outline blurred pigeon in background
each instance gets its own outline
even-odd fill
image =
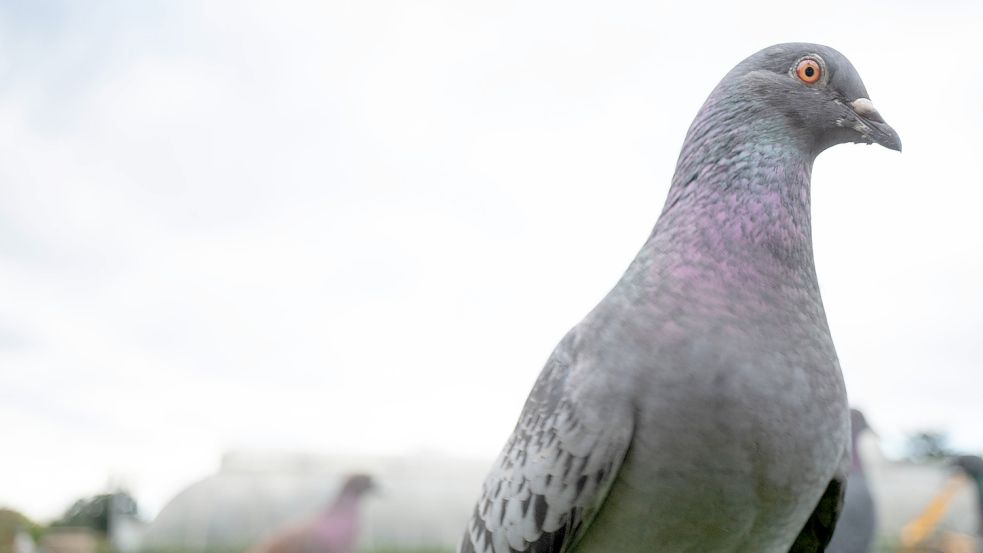
[[[868,484],[859,448],[859,437],[870,428],[862,412],[851,408],[852,460],[851,468],[846,486],[843,510],[828,548],[829,553],[868,553],[873,545],[877,527],[876,508]]]
[[[826,46],[799,43],[772,46],[747,58],[726,75],[701,108],[687,134],[665,206],[650,237],[615,288],[557,345],[532,389],[514,431],[486,479],[461,543],[461,553],[564,552],[590,553],[681,552],[775,553],[823,551],[833,531],[849,466],[849,417],[843,381],[827,324],[814,267],[810,207],[810,182],[814,158],[827,147],[846,142],[876,143],[900,151],[900,138],[875,110],[856,70],[842,54]]]
[[[976,491],[977,505],[977,532],[983,544],[983,458],[973,455],[963,455],[956,458],[952,463],[957,467],[962,470],[972,483]]]
[[[331,505],[308,521],[281,529],[263,543],[251,549],[248,553],[354,553],[358,529],[358,507],[362,496],[374,487],[371,477],[364,475],[351,475],[346,481],[338,495]]]

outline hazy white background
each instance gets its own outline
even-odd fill
[[[185,484],[214,470],[221,452],[233,448],[399,453],[424,450],[490,458],[506,438],[530,386],[554,344],[615,282],[655,223],[687,125],[713,86],[736,62],[762,47],[782,41],[826,42],[852,58],[878,108],[903,137],[904,155],[863,145],[838,147],[820,156],[814,172],[814,228],[820,283],[851,394],[889,445],[915,429],[948,429],[959,447],[983,452],[983,257],[981,157],[983,150],[983,3],[976,1],[789,2],[686,3],[541,1],[176,2],[15,0],[0,5],[0,501],[42,518],[58,515],[77,496],[101,491],[109,477],[124,479],[151,514]]]

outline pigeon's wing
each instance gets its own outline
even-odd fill
[[[824,553],[833,535],[836,524],[843,507],[846,479],[842,477],[835,477],[828,485],[818,504],[790,549],[788,553]]]
[[[570,353],[572,337],[568,336],[559,346],[544,368],[530,394],[515,429],[484,483],[481,495],[466,529],[459,553],[564,553],[569,551],[593,519],[604,500],[627,452],[632,434],[631,416],[619,414],[617,407],[596,399],[596,387],[583,387],[584,380],[599,369],[583,359],[574,362]]]

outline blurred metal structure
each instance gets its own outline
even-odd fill
[[[189,551],[245,549],[284,525],[311,517],[334,498],[346,474],[357,472],[371,473],[379,485],[379,493],[368,496],[364,503],[359,543],[367,549],[388,547],[453,549],[458,544],[460,527],[466,521],[490,460],[464,460],[429,454],[402,457],[322,455],[281,453],[236,452],[225,455],[218,472],[188,486],[165,505],[147,530],[143,549],[150,551]],[[921,463],[890,460],[881,453],[874,436],[867,434],[859,439],[869,485],[878,509],[878,542],[897,545],[905,524],[917,519],[947,485],[954,472],[948,461]],[[959,486],[948,497],[948,507],[936,519],[933,533],[918,552],[962,553],[968,547],[974,552],[978,512],[976,492],[971,486]]]
[[[437,547],[451,549],[459,542],[459,532],[472,507],[489,460],[465,460],[433,455],[398,457],[346,456],[236,452],[224,456],[219,472],[190,485],[167,503],[147,530],[143,549],[151,551],[193,551],[243,549],[270,535],[285,525],[311,517],[334,499],[346,475],[355,472],[371,474],[378,485],[379,493],[365,497],[358,543],[367,548],[392,547]]]

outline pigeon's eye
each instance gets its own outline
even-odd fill
[[[822,71],[820,64],[815,60],[806,58],[799,62],[796,68],[796,73],[799,79],[808,84],[816,83],[820,79]]]

